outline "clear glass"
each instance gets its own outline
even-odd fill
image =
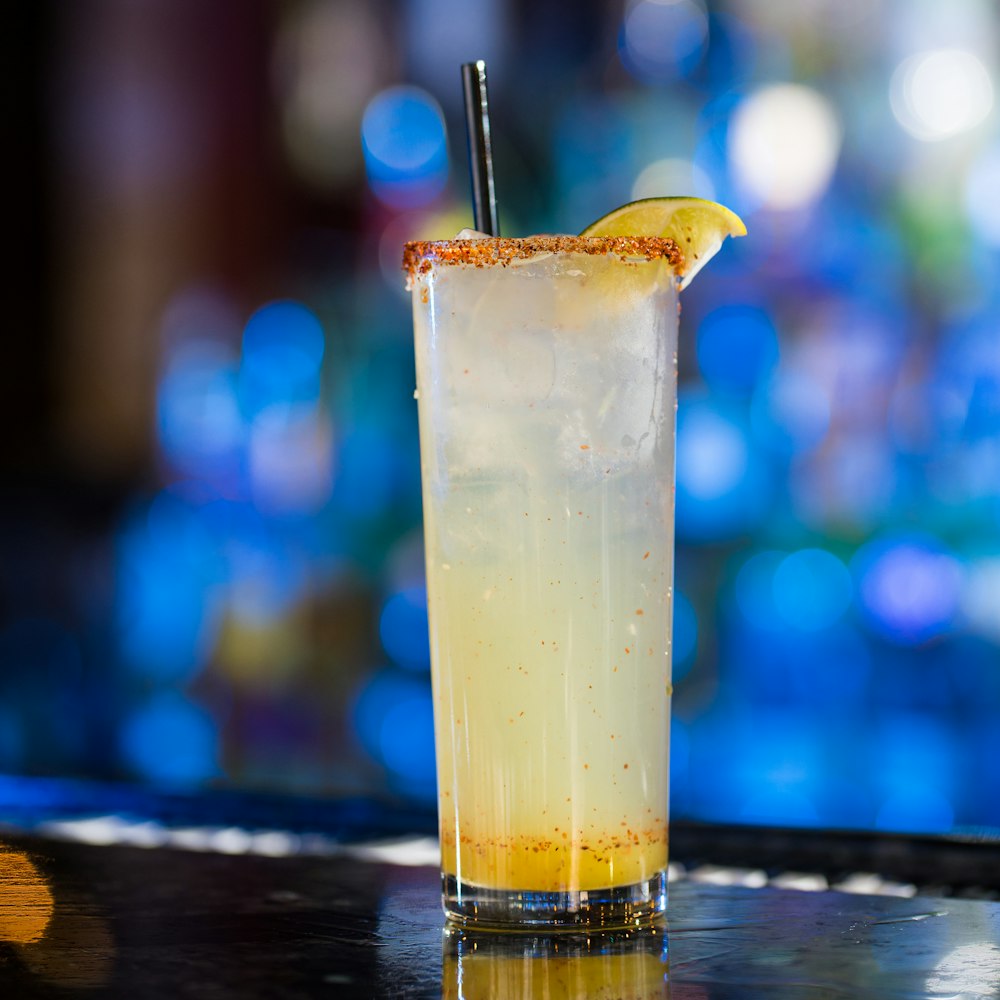
[[[444,898],[447,916],[466,927],[622,927],[653,919],[666,905],[677,304],[676,282],[666,260],[558,250],[484,264],[428,259],[412,278]]]

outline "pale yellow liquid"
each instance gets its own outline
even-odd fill
[[[464,883],[495,889],[573,891],[631,885],[666,869],[672,557],[675,299],[651,301],[648,278],[629,296],[612,282],[620,269],[660,266],[585,259],[502,277],[461,267],[442,268],[416,312],[428,585],[443,869]]]

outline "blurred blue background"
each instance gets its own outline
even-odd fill
[[[40,6],[20,40],[15,69],[30,96],[14,113],[23,138],[9,189],[17,260],[0,363],[0,774],[82,776],[180,788],[234,787],[305,794],[375,793],[433,802],[434,780],[410,312],[399,263],[404,240],[448,236],[471,223],[458,64],[474,57],[488,60],[501,221],[505,233],[576,232],[617,204],[655,194],[692,193],[726,202],[746,219],[750,237],[730,243],[684,295],[678,425],[673,814],[697,819],[932,833],[1000,827],[1000,142],[996,104],[999,15],[988,0],[585,0],[570,7],[555,0],[289,0],[285,2],[84,0]]]

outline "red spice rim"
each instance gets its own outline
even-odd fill
[[[505,266],[513,261],[548,253],[581,253],[591,255],[613,255],[625,260],[666,260],[678,276],[685,271],[685,257],[675,241],[662,237],[624,237],[534,236],[526,238],[461,239],[445,241],[413,241],[405,244],[402,265],[410,279],[427,272],[435,265]]]

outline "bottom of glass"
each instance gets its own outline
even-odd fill
[[[665,870],[648,879],[631,885],[590,890],[556,892],[492,889],[464,883],[446,872],[442,877],[444,911],[448,919],[461,927],[515,931],[545,929],[550,931],[567,930],[621,929],[649,923],[665,914],[667,898],[667,876]]]

